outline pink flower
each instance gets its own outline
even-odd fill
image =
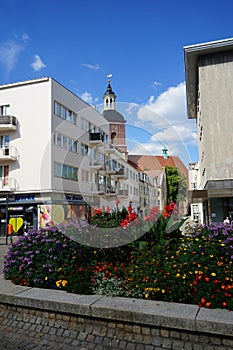
[[[120,202],[120,201],[117,196],[115,199],[115,204],[119,204]]]
[[[105,212],[110,213],[110,211],[111,211],[109,206],[106,206],[105,208]]]

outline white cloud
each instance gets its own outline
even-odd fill
[[[36,54],[34,57],[34,61],[31,63],[31,67],[35,70],[33,71],[37,71],[41,70],[41,69],[46,67],[46,66],[42,61],[39,55]]]
[[[28,34],[24,33],[21,37],[21,39],[25,44],[29,39],[29,38]]]
[[[28,40],[29,40],[29,36],[25,33],[18,37],[16,35],[16,38],[11,40],[7,40],[1,44],[0,45],[0,64],[4,66],[6,74],[7,75],[14,69],[18,60],[20,53],[25,49],[25,45]]]
[[[129,103],[126,109],[126,111],[127,115],[131,115],[133,113],[138,110],[138,104],[134,103]]]
[[[162,149],[163,145],[167,146],[170,155],[176,155],[183,159],[188,160],[188,155],[187,155],[189,147],[197,147],[197,138],[195,120],[188,120],[186,112],[186,94],[185,83],[181,83],[176,86],[169,88],[157,97],[151,96],[144,106],[138,106],[136,113],[134,115],[134,120],[129,116],[130,121],[136,126],[148,131],[151,135],[142,145],[138,144],[128,148],[131,155],[132,153],[137,154],[147,154],[145,153],[160,155],[162,154]],[[128,109],[132,111],[132,106]]]
[[[82,66],[84,66],[90,69],[96,70],[100,69],[100,68],[99,64],[94,65],[90,64],[84,64],[86,63],[82,64]]]
[[[96,98],[94,99],[92,95],[90,94],[92,93],[87,92],[83,92],[85,93],[82,93],[80,97],[86,102],[91,105],[95,105],[98,100],[98,98]]]
[[[178,125],[180,126],[171,126],[160,131],[154,134],[151,139],[155,141],[159,139],[160,140],[165,143],[168,142],[179,142],[179,141],[192,143],[196,142],[196,133],[192,130],[186,126],[182,125]]]
[[[10,40],[8,41],[7,41],[0,46],[0,63],[5,67],[7,75],[8,74],[9,74],[15,66],[18,59],[18,57],[20,53],[24,48],[23,45],[15,40]]]
[[[155,81],[153,83],[152,81],[151,87],[155,89],[159,86],[162,86],[162,83]]]
[[[129,154],[133,154],[150,155],[160,155],[162,147],[161,144],[153,142],[149,142],[145,143],[128,143],[129,150]]]
[[[171,87],[160,95],[156,100],[154,96],[150,97],[146,105],[139,110],[138,115],[139,120],[146,122],[149,122],[156,125],[157,123],[161,124],[163,119],[166,125],[168,120],[173,124],[182,123],[182,125],[187,118],[186,115],[186,110],[185,83],[181,83],[175,87]]]

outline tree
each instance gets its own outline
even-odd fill
[[[169,166],[166,166],[165,169],[167,185],[167,203],[184,201],[187,197],[187,178],[182,174],[180,172],[178,168]]]

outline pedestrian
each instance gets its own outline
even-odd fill
[[[225,226],[226,225],[229,225],[230,223],[229,217],[226,217],[223,222]]]

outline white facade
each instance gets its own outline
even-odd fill
[[[0,198],[3,205],[5,198],[11,204],[12,216],[23,216],[28,209],[47,203],[63,203],[68,201],[80,203],[86,203],[91,206],[108,206],[114,209],[116,196],[120,199],[119,208],[127,207],[130,200],[136,209],[139,205],[139,184],[138,171],[127,163],[127,157],[108,143],[109,123],[100,113],[64,87],[52,78],[43,78],[0,86],[0,136],[1,140],[0,149]],[[2,207],[2,216],[7,222],[6,209]],[[36,215],[33,211],[33,221]]]

